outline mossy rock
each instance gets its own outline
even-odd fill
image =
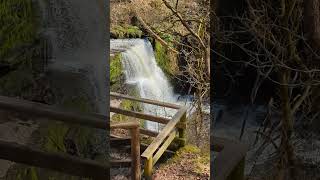
[[[111,37],[114,38],[120,38],[118,39],[125,38],[141,38],[143,34],[143,32],[136,26],[127,25],[123,26],[117,25],[113,27],[111,27]]]
[[[121,61],[121,54],[119,53],[117,54],[111,58],[110,59],[110,81],[111,85],[114,84],[119,81],[122,75],[122,70],[123,72]]]
[[[158,65],[170,80],[172,81],[175,75],[178,74],[176,62],[176,57],[169,53],[171,52],[158,41],[156,39],[154,43],[154,48],[156,61]]]

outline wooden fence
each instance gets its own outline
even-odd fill
[[[132,122],[119,123],[113,124],[112,122],[110,127],[111,129],[115,129],[119,128],[122,129],[126,129],[130,130],[131,134],[131,161],[130,159],[131,165],[131,176],[133,180],[140,180],[141,178],[141,172],[140,155],[140,145],[139,136],[140,138],[139,132],[139,128],[140,124],[137,122],[136,121]]]
[[[144,103],[151,104],[163,107],[175,109],[177,110],[176,114],[170,119],[142,113],[123,109],[114,107],[110,107],[110,112],[111,112],[141,119],[155,122],[165,124],[164,128],[158,133],[139,127],[140,133],[154,138],[150,145],[149,145],[141,155],[141,157],[144,161],[144,175],[146,179],[152,179],[152,171],[153,167],[173,141],[175,138],[179,142],[180,146],[184,146],[186,141],[186,113],[187,109],[173,104],[155,101],[147,99],[133,97],[119,94],[115,93],[110,93],[110,96],[117,98],[130,100],[139,102]]]
[[[211,151],[219,152],[217,156],[214,160],[211,167],[211,175],[213,180],[245,180],[244,172],[245,164],[245,160],[246,154],[248,150],[248,146],[235,141],[232,141],[227,139],[216,137],[211,137],[210,142],[211,140]]]
[[[95,180],[105,180],[110,178],[110,162],[101,163],[88,159],[84,159],[66,154],[47,152],[10,142],[0,141],[0,158],[7,160],[25,164],[37,167],[46,168],[77,176],[93,178]],[[90,113],[84,113],[68,111],[50,106],[38,103],[1,96],[0,97],[0,109],[27,114],[33,117],[43,117],[47,120],[52,120],[81,125],[88,127],[106,130],[109,128],[108,117],[103,115]],[[34,118],[37,120],[41,121],[41,118]]]

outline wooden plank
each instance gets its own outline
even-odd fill
[[[125,129],[134,129],[139,127],[140,126],[139,122],[133,121],[134,122],[127,121],[129,122],[112,123],[111,122],[110,129],[120,129],[118,128]]]
[[[131,167],[132,179],[135,180],[140,180],[141,178],[141,172],[140,155],[140,139],[139,128],[137,127],[133,129],[131,129],[131,138],[132,136],[131,143],[131,153],[132,163]]]
[[[216,146],[215,150],[219,150],[219,153],[215,159],[213,163],[213,178],[216,180],[225,180],[229,177],[232,176],[233,172],[239,173],[239,170],[241,175],[237,174],[237,175],[239,179],[244,179],[244,162],[243,164],[246,154],[248,150],[248,146],[235,141],[228,140],[223,138],[214,137],[210,140],[212,144],[213,143],[211,146]],[[215,147],[210,147],[213,148]]]
[[[174,151],[167,149],[166,149],[164,153],[165,154],[169,156],[172,156],[176,153]],[[149,145],[147,144],[140,143],[140,146],[142,151],[147,149]]]
[[[91,177],[98,180],[104,180],[108,178],[110,174],[109,173],[109,166],[107,165],[100,164],[95,161],[87,159],[82,159],[77,157],[64,154],[57,153],[53,153],[45,152],[14,143],[2,141],[0,141],[0,159],[3,159],[16,162],[38,167],[50,169],[77,176],[86,177]]]
[[[8,97],[0,96],[0,109],[2,109],[29,114],[33,116],[36,116],[48,118],[48,120],[53,120],[62,121],[68,123],[72,123],[94,128],[105,129],[109,128],[109,120],[108,122],[109,117],[107,116],[91,113],[84,113],[64,110],[64,109],[55,108],[51,106],[39,103],[32,102]],[[39,120],[41,119],[36,119]]]
[[[139,112],[136,112],[119,108],[115,107],[110,107],[110,112],[114,112],[115,113],[124,115],[141,119],[143,119],[147,120],[164,124],[167,124],[170,120],[170,119],[162,117],[151,115]]]
[[[113,113],[121,114],[126,116],[133,117],[140,119],[142,119],[159,123],[164,124],[170,123],[171,119],[157,116],[147,114],[139,112],[132,111],[119,108],[115,107],[110,107],[110,112],[115,112]],[[177,128],[185,129],[186,127],[186,123],[179,123],[175,126],[177,126]]]
[[[158,150],[156,154],[153,157],[153,165],[155,165],[157,161],[158,161],[165,151],[169,146],[174,139],[176,135],[176,131],[172,131],[167,139]]]
[[[149,159],[145,159],[144,175],[146,180],[152,180],[152,176],[153,162],[152,163],[153,159],[151,156]]]
[[[183,107],[176,113],[172,119],[162,130],[159,134],[153,141],[147,149],[143,152],[142,157],[145,157],[146,159],[150,159],[150,157],[152,157],[154,152],[157,150],[162,143],[175,127],[178,122],[179,122],[181,118],[185,113],[187,108]]]
[[[179,126],[178,130],[179,134],[179,138],[181,139],[180,147],[181,147],[185,146],[186,142],[186,136],[187,130],[186,132],[186,127],[180,128]],[[186,116],[186,111],[181,118],[180,123],[184,124],[185,126],[186,124],[186,119],[187,121]]]
[[[164,107],[166,107],[174,109],[179,109],[182,107],[180,106],[175,104],[163,102],[147,99],[142,98],[138,98],[134,97],[121,94],[113,92],[110,92],[110,96],[112,96],[118,98],[131,100],[145,103],[150,104],[156,105]]]

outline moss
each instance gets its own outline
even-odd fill
[[[117,38],[141,38],[142,34],[143,34],[141,30],[136,26],[127,25],[123,26],[115,25],[117,26],[112,27],[111,29],[111,33]]]
[[[37,30],[38,22],[36,18],[36,10],[33,6],[32,0],[3,0],[0,4],[0,25],[1,23],[0,30],[0,61],[6,61],[10,62],[16,59],[9,59],[7,58],[16,52],[16,50],[26,45],[32,44],[35,40],[37,35]]]
[[[118,83],[122,75],[122,71],[121,58],[121,54],[119,53],[114,56],[114,57],[110,59],[110,81],[111,85],[116,83],[117,81]]]
[[[158,41],[155,41],[155,56],[157,63],[159,66],[168,77],[170,78],[176,73],[174,67],[173,60],[168,54],[167,48],[162,46]]]
[[[6,73],[1,77],[0,75],[0,91],[1,95],[29,97],[33,86],[33,81],[40,71],[42,71],[42,63],[38,62],[43,60],[40,58],[41,44],[43,39],[39,36],[38,32],[40,21],[38,17],[39,13],[35,3],[31,0],[2,0],[0,3],[0,25],[0,64],[8,65],[8,73]]]

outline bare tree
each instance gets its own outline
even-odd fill
[[[153,1],[149,2],[155,7],[162,10],[162,15],[152,18],[152,15],[148,13],[153,11],[146,8],[139,8],[138,4],[142,6],[143,3],[138,0],[132,2],[137,8],[134,10],[138,20],[143,27],[147,30],[150,35],[156,39],[163,45],[167,47],[171,51],[175,53],[179,56],[183,56],[186,62],[184,67],[180,68],[180,72],[176,78],[185,81],[195,89],[195,107],[197,113],[195,131],[198,136],[202,130],[201,131],[201,126],[203,126],[203,113],[202,109],[204,100],[208,99],[210,90],[210,64],[209,17],[209,1],[205,0],[190,1],[188,0],[172,0],[174,1],[162,0],[162,4],[157,4],[158,1]],[[161,33],[172,34],[175,38],[168,40],[162,40]]]
[[[281,115],[281,121],[275,126],[269,124],[268,128],[261,132],[266,139],[273,144],[280,158],[278,163],[279,167],[278,178],[283,179],[287,177],[295,178],[293,167],[296,163],[296,157],[294,151],[294,145],[291,139],[295,136],[298,113],[303,114],[305,119],[315,118],[319,114],[312,107],[315,102],[312,102],[312,97],[319,86],[319,77],[320,73],[319,64],[316,60],[320,57],[317,53],[319,49],[319,5],[319,1],[307,0],[304,2],[300,0],[287,1],[285,0],[278,1],[270,0],[247,0],[248,10],[243,16],[233,17],[223,17],[239,22],[240,30],[231,32],[219,32],[223,35],[217,37],[217,41],[222,41],[238,48],[245,53],[248,59],[229,59],[223,56],[223,59],[230,62],[242,64],[245,66],[250,66],[255,68],[257,72],[257,78],[251,94],[252,99],[254,99],[263,81],[267,80],[272,82],[276,85],[279,92],[273,104],[278,104]],[[247,34],[247,38],[240,39],[236,37],[243,33]],[[216,52],[222,57],[222,53]],[[304,19],[305,27],[302,23]],[[275,143],[278,139],[280,143]],[[305,31],[307,31],[308,36],[307,37]]]

